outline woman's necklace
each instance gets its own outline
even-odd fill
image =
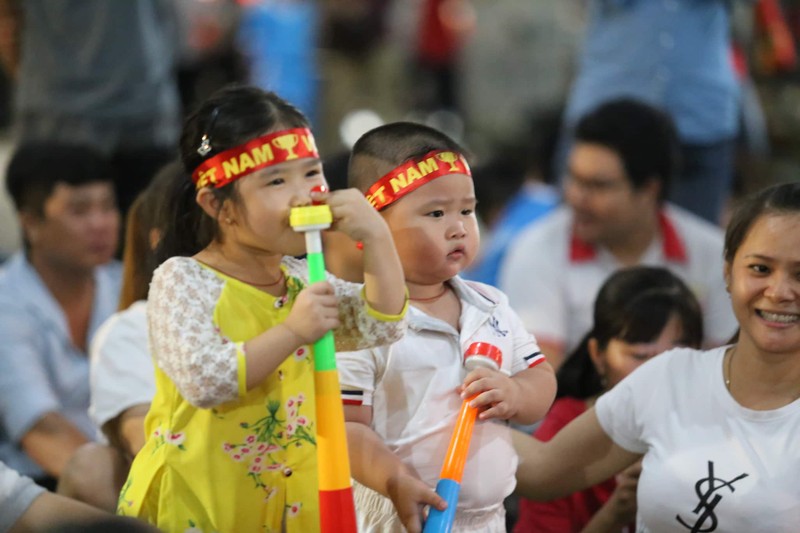
[[[726,377],[724,381],[727,390],[730,394],[731,390],[732,370],[732,362],[735,352],[736,354],[736,349],[734,346],[729,353],[727,362],[726,366],[727,368]],[[791,395],[793,400],[797,400],[800,396],[800,389]]]
[[[434,302],[438,300],[444,296],[448,291],[448,285],[444,283],[442,291],[438,294],[431,297],[423,298],[415,298],[409,297],[409,300],[422,303],[429,303]]]
[[[735,348],[732,348],[729,354],[727,364],[727,375],[725,379],[725,386],[730,393],[731,388],[731,384],[732,362],[735,351]]]

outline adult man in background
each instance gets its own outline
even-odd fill
[[[605,103],[584,117],[577,125],[565,180],[565,205],[531,225],[512,244],[501,270],[500,286],[553,365],[558,366],[592,326],[592,306],[600,286],[618,268],[640,264],[666,267],[682,278],[695,293],[704,311],[705,342],[710,345],[721,344],[732,335],[736,327],[725,290],[722,272],[723,233],[718,227],[665,202],[671,179],[677,170],[677,140],[672,122],[667,115],[646,104],[634,100],[622,99]]]
[[[733,174],[735,142],[739,124],[740,88],[733,65],[731,47],[731,0],[589,0],[587,8],[587,26],[577,73],[567,104],[565,116],[566,130],[570,131],[581,117],[605,101],[622,97],[637,98],[667,112],[676,124],[683,164],[668,193],[670,200],[713,223],[718,223],[722,207],[730,192]]]
[[[119,264],[111,261],[117,244],[119,213],[115,203],[111,169],[104,157],[89,147],[51,143],[29,143],[21,145],[13,155],[7,171],[6,187],[15,205],[23,235],[24,249],[10,258],[0,273],[0,459],[10,467],[51,489],[75,450],[97,434],[88,414],[89,386],[87,347],[94,332],[117,308],[121,274]]]

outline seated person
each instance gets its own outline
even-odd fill
[[[0,459],[13,469],[52,489],[74,451],[95,437],[95,429],[88,415],[89,387],[88,344],[97,327],[117,308],[120,285],[120,267],[112,259],[118,243],[119,215],[115,202],[111,171],[106,159],[89,148],[46,143],[31,143],[20,146],[13,155],[7,171],[6,186],[15,206],[23,234],[24,248],[4,264],[0,277],[0,390]]]
[[[723,235],[720,228],[666,202],[672,176],[677,172],[677,139],[670,118],[651,106],[629,99],[609,101],[585,116],[577,125],[574,144],[570,152],[564,194],[566,205],[538,220],[515,239],[501,268],[500,286],[553,365],[558,366],[565,355],[572,352],[591,325],[592,305],[600,287],[611,273],[626,266],[645,265],[665,267],[682,279],[694,292],[703,310],[706,346],[716,346],[726,341],[735,331],[736,325],[724,287],[722,272]]]
[[[133,203],[127,217],[120,310],[104,323],[93,339],[90,351],[90,376],[91,396],[89,414],[108,444],[88,443],[76,452],[59,482],[58,492],[111,512],[115,511],[119,492],[127,476],[133,457],[144,444],[144,419],[155,392],[155,372],[148,347],[148,333],[146,319],[146,299],[152,274],[158,264],[155,255],[155,248],[167,223],[167,213],[172,197],[185,178],[179,163],[175,162],[164,167]]]
[[[689,289],[674,275],[665,269],[657,267],[631,267],[614,273],[601,288],[594,306],[594,326],[559,370],[557,399],[544,421],[534,433],[534,438],[547,442],[564,426],[592,406],[600,395],[609,390],[648,359],[676,346],[700,347],[702,339],[702,316],[698,302]],[[635,496],[640,465],[636,463],[617,477],[566,497],[548,502],[520,501],[518,519],[513,533],[621,532],[634,521],[636,511]],[[635,527],[626,530],[632,533]]]
[[[50,533],[79,533],[113,531],[117,533],[157,533],[155,529],[140,521],[112,516],[85,504],[47,491],[34,483],[31,479],[18,473],[0,461],[0,533],[29,533],[46,531]]]

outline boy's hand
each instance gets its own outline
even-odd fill
[[[345,233],[356,242],[367,242],[375,238],[390,239],[390,232],[383,218],[366,199],[362,193],[356,189],[345,189],[329,193],[327,203],[331,209],[334,221],[331,229]]]
[[[299,345],[310,344],[318,340],[328,331],[336,328],[340,325],[338,309],[338,302],[332,285],[326,281],[312,284],[300,291],[287,318],[283,324],[300,340]]]
[[[484,368],[477,368],[467,375],[461,388],[461,395],[463,399],[475,397],[471,402],[472,406],[476,407],[480,410],[479,419],[484,420],[494,418],[505,420],[512,418],[518,413],[522,392],[521,387],[510,377],[501,372]]]
[[[442,512],[447,506],[446,502],[430,487],[418,478],[407,473],[401,473],[391,478],[388,482],[388,494],[403,525],[409,533],[421,533],[424,519],[423,514],[423,508],[429,504]]]

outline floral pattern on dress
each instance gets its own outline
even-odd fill
[[[252,479],[255,487],[265,491],[265,501],[269,500],[276,492],[276,488],[265,484],[261,473],[280,471],[285,478],[292,475],[291,468],[278,461],[272,454],[284,451],[290,447],[300,447],[305,444],[316,446],[314,423],[301,414],[300,410],[305,400],[305,395],[301,392],[294,396],[290,396],[285,402],[284,409],[285,419],[280,418],[279,413],[281,405],[278,400],[269,400],[266,405],[267,415],[253,422],[240,422],[239,427],[252,431],[239,443],[224,442],[221,449],[234,462],[243,463],[247,466],[246,475]]]
[[[165,444],[169,444],[183,451],[187,451],[183,444],[186,439],[186,434],[183,432],[177,432],[173,433],[170,429],[164,430],[159,425],[153,432],[152,437],[156,443],[151,452],[153,454],[162,446]]]
[[[127,493],[131,486],[133,482],[133,478],[129,476],[121,490],[120,494],[118,498],[117,509],[117,514],[124,515],[124,511],[126,506],[129,508],[134,506],[135,501],[127,499]]]

